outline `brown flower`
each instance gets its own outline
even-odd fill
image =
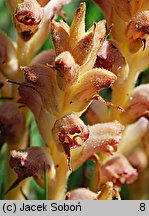
[[[20,151],[18,151],[14,150],[10,152],[11,156],[9,164],[10,164],[11,168],[13,168],[16,173],[17,173],[18,177],[16,181],[11,186],[8,190],[7,192],[11,190],[15,187],[23,180],[28,177],[33,176],[42,187],[44,187],[44,176],[45,168],[49,180],[55,177],[55,170],[52,159],[50,154],[50,150],[46,147],[32,147],[26,150]]]

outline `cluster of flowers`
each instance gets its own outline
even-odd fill
[[[149,28],[149,4],[147,0],[136,1],[116,0],[94,0],[104,12],[106,20],[102,20],[92,26],[89,30],[85,32],[85,21],[86,3],[82,3],[76,12],[72,23],[70,27],[62,20],[56,23],[55,19],[59,13],[63,14],[61,10],[64,4],[69,4],[70,0],[53,0],[49,1],[31,0],[7,0],[8,5],[12,13],[15,26],[18,33],[18,43],[12,41],[4,34],[0,32],[0,95],[4,102],[0,106],[0,148],[7,141],[10,154],[10,158],[8,170],[7,199],[21,199],[20,184],[24,191],[27,186],[26,178],[33,176],[40,186],[44,187],[44,177],[46,168],[48,195],[48,199],[120,199],[119,191],[123,185],[133,183],[138,178],[137,182],[144,181],[143,185],[138,188],[139,196],[145,196],[142,190],[146,190],[148,178],[149,142],[149,124],[148,120],[149,114],[149,84],[143,84],[134,88],[139,74],[149,66],[148,58],[149,54],[148,40]],[[66,193],[67,180],[71,172],[75,170],[88,160],[93,160],[95,165],[89,189],[81,188]],[[28,147],[30,130],[27,121],[28,108],[33,112],[39,131],[45,143],[45,147]],[[34,57],[47,38],[49,31],[52,36],[54,50],[44,51]],[[112,87],[112,102],[105,101],[99,94],[103,89]],[[87,117],[88,126],[80,119],[84,112]],[[106,31],[106,21],[110,30]],[[110,33],[112,39],[106,39]],[[12,102],[7,102],[8,98]]]

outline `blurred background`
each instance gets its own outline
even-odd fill
[[[75,188],[82,187],[88,187],[91,175],[94,168],[94,164],[92,161],[88,161],[81,167],[76,171],[70,175],[67,189],[68,191]],[[6,33],[11,39],[16,40],[16,33],[15,29],[13,25],[12,17],[7,7],[5,0],[0,0],[0,30]],[[86,30],[96,22],[104,18],[104,16],[100,9],[90,0],[86,0],[87,7],[86,20]],[[33,115],[29,112],[28,122],[32,122],[31,127],[31,146],[40,146],[44,145],[43,141],[38,131]],[[5,157],[6,147],[5,145],[0,153],[0,199],[4,199],[2,195],[4,190],[6,174],[5,169],[5,163],[6,165]],[[29,194],[27,198],[30,199],[40,200],[45,199],[44,195],[44,191],[38,186],[32,178],[30,178],[30,190]],[[81,1],[79,0],[73,0],[70,4],[65,6],[63,9],[67,16],[67,22],[70,26],[75,12],[79,5]],[[48,49],[52,49],[53,47],[50,34],[40,51]],[[142,83],[146,83],[148,79],[148,71],[146,71],[140,75],[137,85]],[[129,199],[129,190],[126,185],[122,190],[121,194],[123,199]],[[102,93],[104,98],[110,100],[110,90],[106,90]],[[82,116],[83,120],[85,121],[85,116]],[[58,20],[63,18],[62,17],[58,17]]]

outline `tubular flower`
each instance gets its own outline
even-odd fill
[[[145,152],[141,147],[138,147],[134,149],[133,152],[132,152],[129,154],[127,154],[127,158],[131,165],[136,169],[137,169],[137,171],[139,175],[145,171],[145,170],[148,166],[148,158]]]
[[[16,27],[18,31],[21,36],[25,41],[30,39],[33,34],[37,31],[39,27],[38,27],[40,23],[43,18],[43,10],[40,6],[36,0],[32,1],[26,0],[25,1],[17,5],[17,7],[14,14],[14,22]]]
[[[42,187],[44,187],[44,173],[46,168],[47,175],[49,180],[54,178],[55,174],[55,170],[52,159],[50,153],[49,149],[46,147],[31,147],[31,148],[21,151],[12,150],[10,153],[11,157],[9,162],[12,169],[13,168],[14,170],[18,176],[17,180],[11,186],[8,190],[8,191],[13,189],[15,187],[23,180],[26,178],[33,176]]]
[[[17,30],[23,40],[26,41],[30,40],[33,35],[41,28],[44,30],[44,26],[47,25],[51,18],[59,13],[62,8],[63,5],[68,3],[71,1],[69,0],[59,0],[54,2],[53,0],[51,1],[45,1],[40,4],[41,2],[39,2],[35,0],[31,1],[27,0],[22,1],[24,2],[17,2],[16,7],[13,13],[14,18],[14,22]]]
[[[53,135],[54,137],[59,150],[64,151],[67,156],[68,164],[70,167],[70,149],[73,149],[81,146],[81,142],[85,142],[88,138],[89,136],[89,132],[88,127],[84,124],[82,120],[74,114],[64,116],[62,119],[57,120],[54,126],[53,131]]]
[[[115,186],[122,187],[125,183],[129,184],[133,182],[137,179],[137,171],[132,167],[124,156],[114,155],[116,156],[113,156],[106,161],[105,162],[101,168],[101,182],[105,183],[107,181],[112,181]]]
[[[56,122],[53,129],[53,136],[56,142],[58,149],[65,153],[67,156],[68,161],[68,165],[70,165],[70,149],[71,151],[72,166],[73,170],[78,168],[81,165],[93,155],[102,151],[108,154],[113,154],[117,149],[117,145],[120,139],[121,139],[123,127],[119,122],[108,123],[102,124],[96,124],[93,126],[86,126],[83,122],[77,115],[73,114],[68,114],[62,118],[56,121]]]
[[[124,132],[123,139],[122,138],[121,143],[119,151],[125,154],[126,153],[132,151],[142,140],[145,135],[148,131],[149,123],[147,119],[143,117],[142,117],[134,123],[127,126]]]

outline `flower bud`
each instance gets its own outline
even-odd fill
[[[69,52],[63,52],[58,56],[56,57],[55,62],[55,66],[58,71],[57,76],[58,82],[58,86],[59,84],[60,89],[64,90],[72,85],[77,81],[79,74],[79,68],[77,64],[75,62],[72,56]]]
[[[19,34],[20,34],[24,41],[28,41],[36,32],[39,28],[39,25],[43,18],[43,10],[40,6],[36,0],[32,1],[28,0],[23,0],[25,1],[19,4],[18,4],[14,14],[14,22]]]
[[[63,52],[67,50],[68,50],[69,46],[68,47],[69,31],[69,27],[64,21],[60,21],[60,23],[58,23],[54,21],[52,23],[52,29],[51,31],[53,44],[55,49],[56,55],[58,55]]]

